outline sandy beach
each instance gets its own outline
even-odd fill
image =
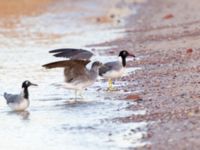
[[[130,65],[143,68],[134,74],[124,79],[131,81],[126,91],[133,91],[133,101],[136,97],[140,97],[143,101],[138,101],[138,105],[128,108],[133,110],[142,109],[146,109],[147,114],[137,116],[133,115],[125,118],[118,118],[125,122],[138,121],[145,120],[149,123],[148,128],[148,133],[144,140],[151,142],[145,146],[137,149],[158,149],[163,150],[174,149],[178,150],[189,149],[198,150],[200,145],[199,141],[200,107],[200,96],[199,92],[200,86],[200,78],[199,74],[200,70],[200,44],[199,40],[200,36],[200,30],[199,26],[200,22],[200,13],[199,15],[200,4],[198,0],[193,0],[189,1],[185,0],[181,0],[177,1],[169,0],[164,1],[160,0],[151,0],[146,3],[139,6],[139,10],[138,15],[134,15],[128,18],[127,31],[127,37],[110,43],[106,43],[106,45],[118,44],[119,49],[124,48],[131,49],[139,59]],[[134,94],[139,88],[141,92]]]

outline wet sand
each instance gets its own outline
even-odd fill
[[[103,44],[105,45],[119,45],[116,49],[126,48],[133,51],[138,58],[138,59],[130,64],[130,66],[141,67],[141,70],[136,71],[136,73],[122,79],[123,80],[130,81],[126,89],[127,91],[131,91],[134,93],[127,98],[134,101],[136,96],[143,100],[138,101],[137,105],[127,108],[133,110],[142,109],[146,109],[147,113],[144,115],[134,115],[124,118],[116,118],[124,122],[139,121],[148,121],[148,132],[144,139],[150,143],[145,146],[137,149],[160,149],[164,150],[173,149],[179,150],[188,149],[193,149],[198,150],[200,146],[200,120],[200,96],[199,92],[200,86],[200,78],[199,74],[200,70],[200,41],[199,43],[200,35],[200,16],[199,12],[200,8],[200,4],[198,0],[181,0],[177,1],[169,0],[164,1],[160,0],[152,0],[139,6],[139,13],[128,18],[127,30],[127,34],[126,38]],[[134,92],[139,90],[142,92]]]

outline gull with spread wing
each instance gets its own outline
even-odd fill
[[[77,50],[75,49],[67,49],[69,50],[64,49],[60,49],[58,50],[54,50],[49,52],[52,53],[57,53],[53,55],[57,57],[63,57],[64,54],[66,56],[64,57],[70,58],[69,60],[65,60],[53,62],[44,65],[42,66],[48,69],[57,68],[64,68],[64,75],[67,89],[74,89],[75,91],[75,97],[76,99],[77,91],[80,91],[92,85],[96,80],[99,74],[99,69],[102,65],[102,63],[98,61],[93,62],[91,68],[89,69],[86,67],[89,62],[90,64],[90,60],[87,60],[91,57],[90,54],[86,51],[82,50],[81,49],[82,53],[77,52]],[[86,58],[84,59],[79,59],[81,58]]]

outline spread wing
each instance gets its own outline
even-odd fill
[[[61,49],[57,49],[49,51],[49,53],[54,53],[54,56],[57,57],[63,57],[71,59],[75,59],[88,60],[93,56],[93,53],[89,51],[83,49],[67,48],[63,48]]]
[[[64,68],[64,73],[66,82],[73,82],[74,79],[78,80],[80,77],[82,78],[87,76],[88,71],[86,67],[86,65],[91,61],[89,60],[93,55],[93,53],[89,51],[83,49],[67,48],[63,48],[61,49],[57,49],[49,51],[49,53],[51,53],[56,57],[63,57],[68,58],[68,60],[52,62],[44,65],[42,66],[48,69],[55,68]]]
[[[69,82],[75,78],[79,77],[80,75],[85,74],[86,70],[86,65],[91,61],[89,60],[63,60],[65,61],[60,61],[49,63],[42,66],[48,69],[62,67],[66,69],[64,71],[65,77],[66,82]]]
[[[89,60],[65,60],[63,61],[58,61],[50,63],[44,65],[42,66],[48,69],[57,68],[76,68],[77,70],[82,69],[84,69],[86,65],[91,61]]]

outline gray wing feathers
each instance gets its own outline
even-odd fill
[[[66,48],[62,48],[64,49],[59,49],[48,51],[51,53],[55,53],[54,56],[57,57],[63,57],[71,59],[87,59],[87,60],[91,58],[93,54],[94,53],[92,53],[89,51],[82,49]]]
[[[5,93],[4,92],[4,97],[6,100],[8,105],[10,103],[15,103],[20,101],[21,97],[20,95],[16,95]]]
[[[104,65],[104,67],[103,65],[100,69],[99,67],[99,75],[102,76],[104,75],[102,74],[104,74],[111,69],[110,68],[110,67]]]
[[[65,81],[69,83],[73,81],[74,79],[75,77],[76,79],[77,74],[78,76],[80,72],[79,71],[81,70],[77,70],[73,67],[69,67],[71,66],[67,67],[64,69]]]
[[[82,75],[86,74],[88,71],[86,67],[86,65],[91,61],[89,60],[63,60],[65,61],[60,61],[54,62],[47,64],[43,65],[43,67],[51,69],[51,68],[64,67],[64,71],[65,79],[66,82],[70,82],[75,79],[78,80],[76,79],[80,77],[84,77],[85,76],[80,76]]]
[[[65,79],[65,81],[69,83],[75,81],[73,80],[78,80],[78,78],[80,78],[80,75],[82,78],[85,76],[81,76],[81,75],[86,74],[87,70],[88,71],[86,68],[80,68],[70,67],[66,67],[64,71]]]
[[[109,62],[104,64],[99,70],[99,75],[101,76],[107,72],[111,71],[112,70],[117,71],[121,69],[122,67],[122,65],[117,61],[113,61],[115,62]]]
[[[59,61],[46,64],[45,64],[42,66],[48,69],[55,68],[63,67],[67,69],[70,68],[68,69],[72,68],[76,68],[76,70],[80,69],[84,69],[86,65],[91,61],[88,60],[66,60],[62,61]]]

